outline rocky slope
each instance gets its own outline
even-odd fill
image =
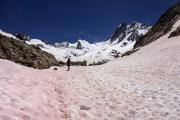
[[[139,37],[143,35],[149,31],[151,27],[149,27],[149,26],[142,23],[132,22],[134,23],[126,24],[128,23],[123,23],[119,25],[119,26],[115,31],[111,38],[110,37],[110,42],[113,43],[113,42],[118,43],[122,42],[124,38],[125,39],[127,36],[127,40],[130,41],[136,41]]]
[[[169,38],[174,37],[180,35],[180,25],[177,29],[172,32],[171,33],[169,36]]]
[[[178,2],[178,3],[169,8],[160,18],[158,21],[147,34],[138,40],[137,41],[135,45],[134,44],[134,48],[135,48],[139,47],[144,46],[156,40],[162,36],[166,34],[170,31],[171,31],[172,28],[175,22],[180,19],[180,2]]]
[[[29,45],[23,41],[19,39],[18,39],[14,36],[12,36],[9,34],[5,32],[1,31],[0,38],[0,58],[3,59],[7,59],[23,65],[39,69],[44,69],[54,65],[58,65],[58,63],[54,56],[49,53],[46,52],[41,50],[38,46],[33,45]],[[3,35],[1,34],[6,33]],[[11,36],[8,36],[9,35]]]

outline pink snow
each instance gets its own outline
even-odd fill
[[[30,68],[25,67],[6,60],[0,60],[0,120],[62,120],[66,118],[66,106],[64,102],[63,104],[63,94],[64,94],[60,87],[62,85],[57,85],[58,77],[63,79],[63,75],[65,71],[58,72],[50,69],[48,70],[37,70]]]
[[[179,120],[180,116],[180,36],[171,38],[167,35],[162,37],[158,40],[142,48],[132,55],[114,60],[104,65],[92,67],[72,67],[68,73],[65,67],[57,67],[59,70],[53,70],[54,67],[46,70],[37,70],[30,68],[5,60],[0,59],[0,120]]]

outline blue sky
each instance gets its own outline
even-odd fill
[[[35,38],[46,40],[50,42],[66,41],[73,42],[80,38],[82,39],[86,39],[91,42],[100,41],[104,40],[111,36],[113,32],[117,27],[120,23],[125,22],[139,21],[149,25],[153,24],[157,21],[161,14],[165,12],[169,7],[180,0],[0,0],[1,7],[0,8],[0,29],[4,29],[11,32],[16,33],[25,33]]]

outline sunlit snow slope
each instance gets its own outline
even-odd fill
[[[45,70],[37,70],[19,65],[6,60],[0,60],[0,119],[5,120],[179,120],[180,116],[180,61],[180,36],[168,38],[169,34],[163,36],[156,41],[142,48],[134,54],[118,59],[112,61],[102,66],[86,67],[72,67],[68,73],[65,67],[58,67],[57,71],[53,70],[53,68]],[[180,25],[180,20],[175,24],[173,29]]]

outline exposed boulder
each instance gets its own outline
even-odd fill
[[[58,65],[58,62],[53,55],[44,51],[43,51],[38,47],[33,45],[29,45],[26,43],[20,40],[18,40],[4,36],[0,34],[0,58],[3,59],[7,59],[26,66],[31,67],[38,69],[45,69],[50,67],[51,66]]]
[[[177,29],[170,33],[169,38],[174,37],[180,35],[180,25]]]
[[[178,3],[169,8],[160,18],[158,21],[152,28],[149,32],[142,37],[138,39],[134,46],[134,48],[135,48],[139,47],[144,46],[156,40],[162,36],[166,34],[172,30],[172,28],[176,21],[180,19],[180,2],[178,2]]]
[[[58,68],[56,67],[52,70],[58,70]]]

